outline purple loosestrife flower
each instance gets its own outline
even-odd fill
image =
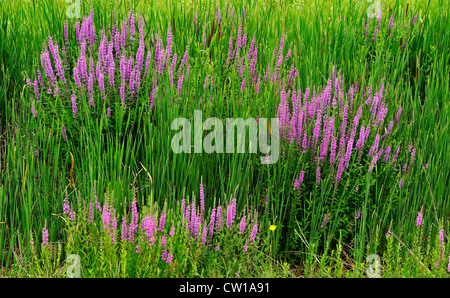
[[[161,260],[165,261],[167,257],[167,249],[166,249],[164,250],[163,251],[161,256]]]
[[[148,50],[146,58],[146,61],[144,71],[144,77],[143,75],[144,81],[147,77],[147,74],[150,69],[151,53],[151,52],[152,51]]]
[[[37,80],[39,84],[39,86],[43,87],[44,89],[46,88],[44,87],[43,86],[43,81],[41,72],[39,71],[41,70],[37,70]]]
[[[109,206],[106,204],[104,204],[103,208],[102,217],[102,221],[104,230],[108,230],[110,229],[111,217],[110,206]]]
[[[356,215],[356,220],[358,220],[360,218],[361,214],[361,213],[359,210]]]
[[[203,49],[206,49],[206,32],[204,32],[203,35]]]
[[[339,161],[337,173],[336,178],[336,187],[338,186],[341,179],[344,168],[345,160],[344,158],[340,158]]]
[[[163,232],[165,224],[166,218],[166,214],[165,209],[160,216],[159,231]]]
[[[368,138],[370,134],[370,130],[371,130],[369,125],[367,125],[365,131],[365,133],[363,145],[364,143]]]
[[[381,150],[375,153],[374,151],[371,163],[369,167],[368,172],[370,172],[374,169],[373,168],[376,164],[379,158],[384,151],[385,150]]]
[[[104,79],[104,75],[101,69],[102,68],[100,60],[99,62],[98,60],[96,69],[97,75],[97,80],[99,87],[100,90],[103,96],[103,99],[105,99],[105,90]]]
[[[171,26],[168,27],[167,36],[167,40],[166,55],[166,59],[164,64],[166,65],[167,64],[169,60],[172,55],[172,40],[173,36],[171,30]]]
[[[205,211],[205,205],[204,198],[205,200],[204,188],[202,183],[201,182],[199,187],[200,197],[200,208],[201,216],[203,219],[203,215]]]
[[[299,178],[294,180],[294,190],[298,190],[298,196],[300,196],[302,183],[303,183],[305,171],[303,170],[301,170],[300,173]]]
[[[423,216],[421,212],[419,210],[416,220],[416,226],[421,226],[422,224]]]
[[[128,236],[129,236],[128,230],[126,222],[126,220],[124,217],[122,220],[122,241],[128,240]]]
[[[169,234],[172,238],[175,234],[175,226],[172,226]]]
[[[89,74],[93,74],[91,75],[95,76],[94,67],[94,62],[93,57],[90,57],[89,62]]]
[[[201,246],[204,246],[206,242],[208,230],[207,230],[206,226],[204,227],[203,228],[202,233]]]
[[[396,116],[396,122],[398,123],[400,115],[402,110],[402,106],[400,105],[398,108],[398,110]]]
[[[127,22],[125,21],[123,21],[122,25],[122,29],[120,37],[121,49],[125,49],[126,45],[127,33]]]
[[[391,146],[389,146],[385,149],[384,153],[385,151],[385,155],[384,162],[386,163],[388,162],[391,148]]]
[[[89,101],[91,106],[94,107],[93,96],[93,82],[94,80],[93,73],[90,73],[88,79],[88,89]]]
[[[204,90],[206,93],[206,88],[209,82],[209,77],[207,74],[204,84]]]
[[[49,246],[49,242],[48,237],[49,237],[49,233],[46,227],[44,225],[42,232],[42,245],[43,247],[47,247]]]
[[[65,126],[63,123],[62,128],[62,135],[64,139],[64,141],[67,141],[67,135]]]
[[[73,118],[77,118],[78,117],[77,112],[78,111],[76,101],[76,97],[74,92],[71,97],[71,101],[72,107]]]
[[[108,76],[111,88],[114,89],[115,87],[115,82],[114,77],[115,71],[115,67],[114,63],[111,63],[111,64],[108,69]]]
[[[252,229],[252,231],[250,237],[250,242],[253,246],[254,241],[255,241],[258,230],[258,225],[255,223]]]
[[[173,254],[171,253],[169,253],[166,260],[166,264],[167,262],[168,264],[172,263],[173,258]]]
[[[350,138],[350,139],[347,144],[346,153],[344,158],[345,160],[345,167],[347,168],[349,165],[353,148],[354,138],[354,134],[353,132]]]
[[[388,29],[388,30],[392,30],[391,29],[393,25],[394,18],[393,17],[393,13],[390,18]]]
[[[318,168],[317,166],[316,173],[316,187],[318,187],[320,183],[321,179],[321,175],[320,170],[321,170],[320,165]]]
[[[165,248],[166,247],[167,237],[166,235],[163,235],[161,239],[161,248]]]
[[[69,219],[70,221],[74,221],[75,219],[75,213],[72,209],[69,214]]]
[[[125,56],[123,55],[122,54],[119,64],[120,79],[121,81],[125,81],[126,80],[127,70],[127,60]]]
[[[301,138],[302,138],[301,136],[303,128],[304,116],[305,115],[304,108],[302,108],[298,116],[297,121],[297,141],[300,146]],[[299,99],[299,104],[301,104],[300,99],[300,94],[297,98]]]
[[[244,92],[245,86],[245,77],[242,82],[240,90],[242,91],[240,92]]]
[[[236,200],[234,197],[231,202],[232,203],[228,205],[227,210],[227,217],[226,219],[227,227],[229,230],[234,222],[234,220],[236,213]]]
[[[289,48],[288,52],[285,59],[287,60],[285,61],[288,61],[291,55],[291,49]]]
[[[393,124],[393,120],[392,119],[389,123],[387,131],[383,137],[389,137],[391,133]]]
[[[135,199],[132,203],[132,217],[131,222],[129,226],[129,235],[128,239],[132,244],[134,241],[134,234],[136,233],[138,226],[138,221],[137,204]]]
[[[216,210],[215,223],[215,227],[216,231],[218,231],[222,230],[223,226],[222,211],[221,206],[218,206]]]
[[[281,39],[279,48],[278,52],[277,69],[277,78],[279,78],[280,74],[281,64],[282,66],[283,56],[282,52],[284,45],[285,35],[283,34]]]
[[[172,263],[173,258],[173,254],[171,253],[170,252],[167,256],[166,264],[167,263],[168,264]]]
[[[255,90],[256,94],[259,94],[261,79],[259,76],[256,83]]]
[[[190,228],[192,235],[193,238],[197,238],[198,236],[200,219],[201,218],[197,217],[197,211],[194,201],[191,206],[191,216],[189,226],[190,224]]]
[[[92,208],[93,203],[91,201],[89,204],[89,223],[92,223],[93,221],[93,206]]]
[[[440,248],[442,248],[443,250],[444,246],[444,229],[441,229],[439,234],[440,244]]]
[[[403,187],[404,183],[403,177],[402,177],[399,184],[399,189],[401,189]]]
[[[31,108],[31,112],[35,118],[37,117],[37,113],[33,106]]]
[[[154,108],[156,95],[157,93],[157,88],[158,87],[154,88],[150,94],[149,99],[149,109],[152,110]]]
[[[253,54],[254,54],[253,51],[255,47],[255,37],[254,35],[251,41],[248,55],[248,59],[251,59]]]
[[[415,159],[415,148],[412,148],[411,153],[411,165],[414,163]]]
[[[210,219],[210,223],[209,228],[210,226],[209,235],[212,236],[213,236],[214,233],[215,223],[216,208],[213,208],[211,212]]]
[[[369,151],[368,156],[372,156],[372,154],[376,154],[377,153],[379,144],[380,136],[378,133],[376,136],[373,144]]]
[[[50,78],[51,81],[55,83],[56,82],[56,78],[54,74],[50,58],[49,53],[48,51],[43,51],[41,54],[41,63],[45,70],[45,73],[48,78]]]
[[[400,148],[400,144],[398,147],[397,145],[397,148],[393,158],[394,168],[397,161],[397,159],[399,152]]]
[[[146,240],[151,242],[148,244],[151,246],[155,245],[154,244],[154,237],[156,236],[157,230],[157,222],[156,217],[152,215],[145,216],[147,217],[142,218],[142,232],[144,232],[146,236]]]
[[[242,234],[244,232],[246,223],[246,216],[244,216],[241,218],[239,230],[239,234]]]
[[[133,41],[134,41],[135,31],[135,14],[130,11],[129,14],[128,19],[130,35],[130,40]]]
[[[186,46],[186,50],[183,57],[182,62],[181,60],[180,68],[183,67],[185,66],[183,65],[186,65],[188,58],[188,54],[189,46]]]
[[[175,52],[172,59],[172,63],[169,69],[169,77],[170,83],[173,87],[173,75],[175,67],[177,60],[177,55]]]
[[[386,234],[387,239],[388,238],[391,237],[391,230],[389,229]]]
[[[321,127],[322,117],[321,113],[318,113],[317,116],[313,133],[313,146],[316,147],[317,145],[318,139],[320,136]]]
[[[55,66],[56,72],[61,81],[63,81],[64,84],[66,84],[66,80],[65,80],[63,67],[61,58],[59,54],[58,45],[53,45],[52,37],[49,37],[49,48],[52,54]]]
[[[342,116],[343,118],[342,117],[342,122],[340,132],[341,134],[345,134],[346,132],[347,123],[348,113],[348,105],[345,105]]]
[[[186,70],[186,74],[185,81],[188,81],[190,69],[190,64],[188,64]]]
[[[330,152],[330,164],[334,164],[335,160],[336,153],[337,139],[334,135],[332,138]]]
[[[109,235],[112,236],[112,243],[114,244],[116,243],[116,239],[117,223],[117,219],[115,215],[113,215],[113,217],[111,221],[112,229],[113,230],[109,232]]]
[[[124,109],[125,109],[125,86],[124,81],[122,81],[120,87],[119,87],[121,103],[121,108]]]
[[[64,202],[63,209],[63,214],[69,214],[70,210],[69,202],[68,201],[66,197],[63,202]]]
[[[183,76],[184,78],[183,73],[179,76],[177,84],[177,88],[179,97],[179,100],[181,100],[182,92],[183,78]]]
[[[82,86],[79,76],[79,72],[77,67],[74,67],[73,76],[74,74],[74,80],[79,89],[83,88],[82,87]]]
[[[87,64],[85,52],[86,48],[86,44],[84,43],[82,43],[80,51],[80,54],[77,63],[77,68],[83,80],[86,81],[87,79],[88,74],[87,73]]]
[[[292,85],[291,84],[292,79],[293,81],[295,71],[294,64],[292,64],[291,69],[289,73],[288,86]]]
[[[359,138],[355,147],[356,149],[360,149],[364,146],[365,136],[365,127],[362,125],[360,129],[360,131]]]
[[[227,66],[229,62],[233,57],[233,39],[232,35],[230,35],[229,44],[228,44],[229,46],[228,51],[227,64]],[[249,58],[250,60],[250,56],[249,54]]]

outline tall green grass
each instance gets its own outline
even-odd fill
[[[144,108],[138,105],[131,110],[121,126],[105,117],[105,106],[100,110],[97,118],[82,114],[83,127],[68,126],[70,142],[64,143],[59,133],[62,122],[53,118],[35,120],[30,114],[31,91],[25,87],[25,79],[34,77],[34,72],[40,65],[39,54],[49,35],[63,45],[63,28],[67,2],[47,1],[1,1],[0,48],[1,85],[0,94],[0,244],[2,266],[10,266],[15,251],[24,250],[32,234],[37,239],[46,221],[50,232],[50,240],[58,241],[63,233],[63,221],[56,215],[62,211],[63,200],[67,195],[76,210],[78,198],[90,199],[96,194],[100,197],[110,189],[118,212],[123,214],[135,195],[143,202],[151,200],[174,207],[183,196],[197,189],[201,179],[205,185],[207,201],[222,200],[236,191],[239,209],[263,208],[267,193],[271,214],[262,218],[267,234],[269,224],[279,224],[272,246],[288,260],[298,256],[298,252],[323,253],[327,245],[334,247],[338,241],[342,222],[332,219],[325,233],[319,228],[325,213],[351,215],[359,210],[363,212],[360,223],[347,218],[346,231],[355,242],[347,244],[348,253],[358,262],[363,262],[366,254],[384,250],[386,243],[382,237],[389,228],[401,234],[404,243],[413,243],[412,231],[418,211],[424,209],[424,220],[436,234],[438,221],[447,226],[450,213],[448,182],[449,178],[448,98],[449,94],[449,13],[443,10],[446,1],[394,1],[383,4],[383,16],[376,40],[372,39],[377,20],[370,20],[367,39],[365,35],[367,2],[361,1],[234,1],[229,11],[226,1],[219,1],[221,15],[231,20],[223,26],[223,38],[214,41],[205,53],[202,48],[202,33],[211,30],[211,20],[216,12],[216,3],[209,1],[180,3],[160,1],[101,1],[83,2],[82,17],[94,7],[96,28],[107,28],[111,21],[114,8],[118,20],[125,19],[130,9],[146,18],[146,41],[155,33],[165,37],[168,26],[172,27],[176,52],[183,53],[189,43],[192,77],[186,91],[197,103],[192,105],[170,105],[166,94],[158,114],[147,117]],[[391,110],[401,104],[403,123],[399,134],[406,142],[415,144],[417,158],[403,192],[385,191],[387,177],[356,176],[345,181],[350,186],[359,185],[360,194],[348,193],[337,198],[325,187],[318,192],[311,192],[306,202],[310,207],[300,217],[293,211],[296,207],[292,186],[300,168],[287,158],[268,168],[259,164],[259,159],[251,155],[176,155],[171,152],[171,120],[180,116],[189,117],[199,106],[198,99],[205,101],[203,87],[205,76],[214,73],[216,99],[228,98],[202,107],[205,116],[238,117],[270,117],[275,114],[279,99],[273,90],[264,90],[258,99],[246,93],[242,98],[239,92],[241,80],[224,70],[229,35],[235,35],[240,22],[250,39],[254,36],[258,43],[258,63],[265,65],[277,58],[271,55],[285,33],[285,49],[292,48],[292,58],[299,73],[295,86],[304,90],[307,86],[320,91],[326,84],[333,66],[342,74],[346,91],[353,84],[378,86],[384,81]],[[201,25],[198,34],[193,28],[192,23],[196,14]],[[391,14],[394,18],[395,29],[391,32],[387,28]],[[74,188],[70,188],[70,171],[74,166]],[[418,17],[416,26],[407,26],[416,13]],[[337,201],[330,210],[330,197]],[[75,19],[69,19],[69,27],[73,28]],[[202,25],[207,17],[207,29]]]

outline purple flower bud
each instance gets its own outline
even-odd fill
[[[42,246],[44,247],[48,247],[49,245],[48,239],[49,235],[47,228],[44,225],[42,232]]]
[[[422,221],[423,217],[421,212],[418,212],[418,214],[416,220],[416,226],[420,226],[422,225]]]
[[[239,234],[242,234],[244,232],[246,223],[246,216],[243,216],[241,219],[240,223]]]
[[[250,239],[251,244],[253,245],[254,240],[255,241],[258,230],[258,225],[256,224],[254,224],[251,234]]]

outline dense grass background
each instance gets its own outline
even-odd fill
[[[290,261],[303,252],[318,252],[311,245],[319,239],[334,246],[341,232],[349,234],[344,241],[346,254],[362,263],[366,254],[378,252],[380,237],[390,228],[400,236],[406,245],[411,244],[417,213],[422,208],[427,229],[436,234],[439,224],[448,231],[448,219],[450,215],[448,102],[449,90],[449,16],[445,1],[384,1],[381,25],[376,40],[372,40],[376,19],[369,24],[369,36],[365,36],[367,2],[359,1],[232,1],[233,20],[226,1],[218,1],[222,17],[224,38],[215,41],[205,55],[202,45],[202,32],[210,31],[217,4],[211,1],[174,2],[162,1],[82,1],[82,17],[94,7],[96,28],[107,28],[111,21],[114,8],[118,20],[126,19],[130,8],[146,19],[146,41],[153,34],[162,35],[164,42],[168,26],[173,29],[175,49],[180,57],[189,43],[192,79],[188,89],[193,98],[202,98],[204,78],[207,74],[216,73],[214,96],[229,99],[219,104],[201,106],[205,115],[247,117],[275,115],[279,100],[272,89],[257,98],[228,90],[239,90],[241,81],[223,70],[230,33],[234,35],[240,22],[250,38],[254,36],[259,45],[258,64],[273,63],[272,51],[277,50],[281,37],[285,35],[285,49],[292,48],[292,58],[299,73],[296,83],[297,88],[321,90],[325,86],[334,66],[342,76],[346,91],[354,83],[378,86],[384,81],[392,114],[398,105],[402,105],[402,124],[397,134],[404,143],[415,144],[417,159],[402,191],[384,189],[391,182],[381,178],[371,180],[371,175],[347,177],[348,185],[361,185],[361,192],[336,196],[328,189],[315,190],[312,185],[307,198],[310,209],[297,213],[292,185],[301,168],[287,158],[268,169],[260,165],[257,157],[250,155],[206,155],[179,156],[170,153],[170,121],[180,115],[190,115],[199,105],[181,105],[175,108],[165,101],[159,113],[147,119],[144,109],[138,106],[124,119],[134,126],[128,127],[96,119],[82,127],[68,127],[70,143],[63,143],[60,134],[43,143],[49,133],[60,129],[60,122],[37,122],[30,114],[31,91],[25,87],[25,78],[34,78],[36,69],[40,66],[39,55],[50,35],[63,44],[63,28],[68,4],[64,1],[20,1],[0,2],[0,129],[0,257],[2,266],[10,266],[15,251],[25,251],[31,232],[37,238],[46,221],[53,241],[64,239],[63,222],[58,215],[67,196],[76,210],[80,199],[90,200],[96,193],[102,201],[104,192],[112,193],[118,213],[127,212],[127,207],[135,196],[144,204],[151,200],[174,207],[183,196],[197,191],[200,181],[204,182],[208,207],[212,206],[214,199],[223,201],[236,191],[239,209],[264,209],[265,194],[269,193],[270,214],[262,217],[266,234],[270,224],[278,224],[274,248]],[[326,234],[318,227],[325,215],[332,201],[346,201],[340,212],[348,217],[360,209],[364,214],[361,224],[331,220]],[[70,188],[70,172],[72,161],[70,153],[74,156],[74,188]],[[387,29],[392,14],[395,21],[395,29],[391,35]],[[192,24],[196,14],[200,25],[198,34]],[[417,25],[407,26],[417,13]],[[69,27],[73,29],[75,19],[69,19]],[[39,157],[34,157],[34,147],[39,149]],[[303,241],[298,236],[299,231],[307,236]],[[240,98],[246,110],[236,104]]]

